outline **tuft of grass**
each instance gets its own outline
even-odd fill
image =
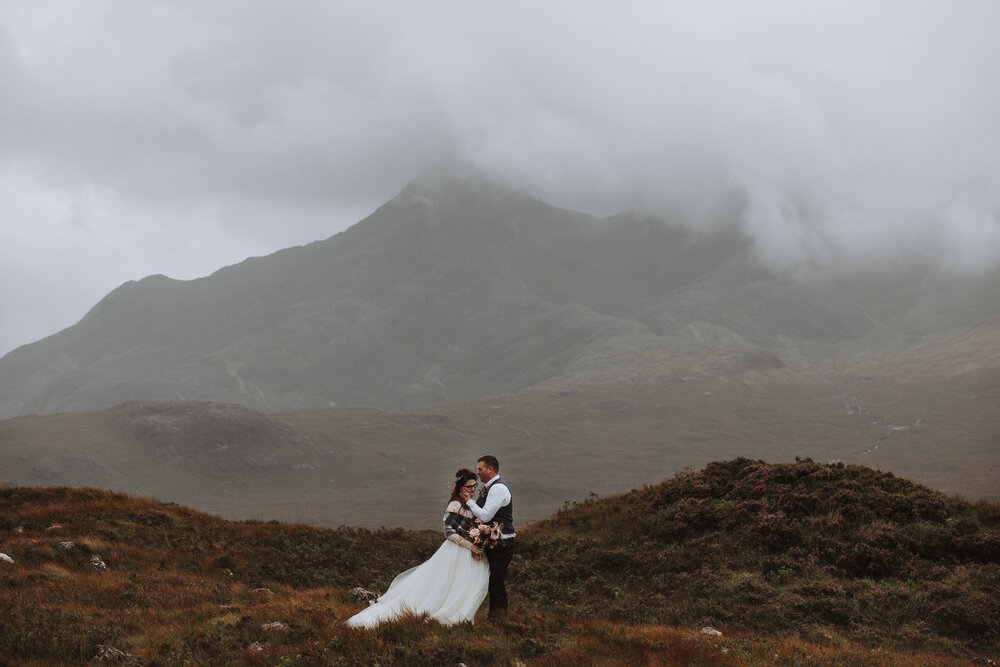
[[[63,567],[54,563],[46,563],[40,568],[39,573],[42,578],[50,582],[60,583],[68,581],[73,577],[72,573]]]
[[[99,555],[107,553],[111,550],[110,543],[102,539],[92,536],[86,536],[78,539],[76,543],[87,553],[93,555]]]

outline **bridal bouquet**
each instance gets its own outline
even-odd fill
[[[497,522],[493,522],[489,524],[481,524],[473,526],[469,532],[469,539],[477,546],[484,550],[493,549],[500,540],[502,534],[501,525]]]

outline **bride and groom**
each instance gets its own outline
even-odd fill
[[[427,616],[444,624],[472,621],[484,598],[489,594],[489,618],[505,613],[508,601],[505,584],[506,572],[516,547],[511,491],[500,478],[498,460],[490,454],[478,459],[476,472],[463,468],[457,472],[443,520],[445,540],[429,560],[398,575],[376,603],[347,620],[347,625],[355,627],[373,627],[407,613]],[[491,548],[483,549],[476,541],[480,524],[494,523],[499,524],[499,538]],[[477,476],[484,486],[476,498]]]

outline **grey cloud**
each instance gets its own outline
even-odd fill
[[[524,187],[560,205],[608,214],[624,209],[646,210],[695,227],[738,223],[754,239],[760,258],[787,269],[829,270],[918,255],[955,270],[984,270],[1000,260],[1000,88],[1000,50],[992,33],[1000,15],[995,2],[789,3],[631,3],[611,10],[601,3],[289,3],[164,1],[153,3],[39,1],[27,4],[0,0],[0,181],[11,196],[0,223],[8,248],[0,291],[6,321],[38,320],[37,309],[59,309],[63,327],[119,281],[158,272],[188,279],[251,255],[330,236],[394,194],[407,180],[432,165],[460,162]],[[50,257],[68,257],[82,247],[98,258],[73,280],[88,293],[70,300],[52,279],[17,251],[51,247]],[[41,286],[33,302],[14,295],[10,283],[32,277]],[[0,351],[50,332],[34,327],[0,340]]]

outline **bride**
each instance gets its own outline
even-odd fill
[[[473,515],[464,503],[473,496],[477,485],[476,473],[464,468],[458,471],[443,520],[446,539],[429,560],[398,575],[378,601],[346,621],[347,626],[370,628],[393,619],[405,613],[423,614],[443,624],[452,624],[464,621],[473,621],[476,612],[487,594],[490,571],[481,550],[466,538],[473,523]]]

